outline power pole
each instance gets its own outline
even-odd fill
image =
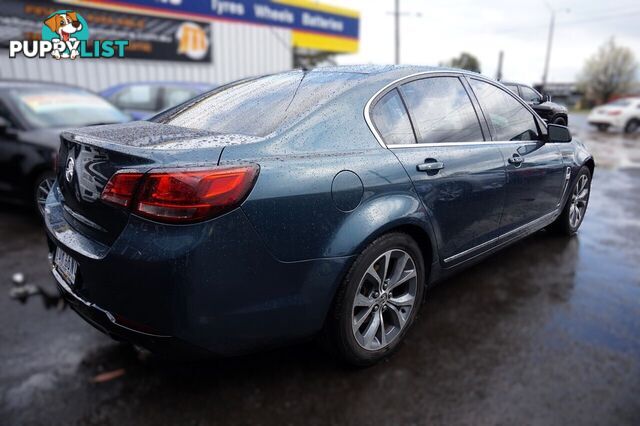
[[[551,9],[551,18],[548,35],[547,47],[546,56],[543,75],[542,78],[542,84],[541,91],[545,92],[544,91],[547,83],[549,63],[550,61],[551,50],[554,31],[555,21],[555,10]]]
[[[503,58],[503,52],[502,49],[499,53],[498,66],[496,74],[496,80],[501,81],[502,79]]]
[[[548,35],[546,55],[543,75],[542,78],[541,91],[544,92],[547,82],[549,65],[554,32],[555,22],[555,17],[557,10],[552,7],[546,0],[545,3],[551,14],[551,17]],[[571,9],[562,9],[561,11],[569,13]]]
[[[396,65],[400,64],[400,7],[399,9],[400,4],[400,0],[395,0],[395,9],[394,13],[395,23],[395,63]]]
[[[386,13],[394,15],[395,33],[395,53],[394,51],[396,65],[400,64],[401,59],[400,55],[401,49],[401,43],[400,38],[401,34],[400,21],[401,16],[407,16],[420,17],[423,15],[420,13],[414,13],[400,12],[400,0],[394,0],[395,8],[393,12],[388,12]]]

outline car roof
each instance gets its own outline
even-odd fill
[[[59,87],[65,88],[81,90],[90,91],[78,86],[63,83],[55,82],[51,82],[28,80],[22,80],[0,79],[0,89],[31,88],[46,88],[44,87],[53,88],[51,87],[61,88]]]
[[[214,88],[218,86],[214,83],[195,82],[183,81],[132,81],[118,84],[111,86],[104,90],[110,90],[116,88],[120,88],[139,85],[166,86],[196,87],[201,88]]]
[[[317,72],[324,72],[347,73],[376,75],[389,74],[404,74],[409,75],[421,72],[459,72],[473,74],[479,74],[474,72],[456,68],[427,66],[409,65],[388,65],[367,64],[363,65],[347,65],[337,66],[317,67],[306,71]]]

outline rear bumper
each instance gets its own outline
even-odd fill
[[[131,329],[117,322],[113,314],[97,305],[87,301],[75,294],[56,270],[52,268],[52,273],[60,293],[70,307],[82,318],[96,329],[118,341],[126,341],[146,348],[154,352],[172,356],[181,356],[187,354],[194,356],[205,356],[208,351],[170,336],[155,335]]]
[[[61,205],[54,187],[47,202],[45,218],[51,251],[61,248],[79,263],[75,282],[70,285],[54,271],[58,287],[76,312],[98,329],[118,339],[130,341],[153,350],[181,342],[205,349],[217,355],[235,355],[309,336],[320,330],[336,289],[351,258],[347,257],[309,260],[294,262],[280,262],[270,254],[242,211],[238,209],[216,219],[199,224],[175,226],[155,223],[133,216],[113,244],[108,247],[87,239],[63,219]],[[152,332],[142,333],[118,323],[117,318],[125,318],[127,324],[140,324]]]

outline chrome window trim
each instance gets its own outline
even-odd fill
[[[538,116],[533,109],[515,94],[505,87],[501,87],[501,83],[494,81],[476,73],[466,72],[463,70],[450,71],[444,70],[431,70],[418,72],[401,77],[388,83],[371,96],[365,105],[363,112],[367,125],[381,147],[386,149],[397,148],[448,146],[457,146],[487,144],[509,144],[538,143],[541,141],[497,141],[489,140],[485,141],[459,142],[424,143],[389,145],[386,144],[377,130],[371,118],[371,109],[374,103],[387,92],[407,82],[421,77],[436,76],[466,77],[473,78],[489,83],[505,91],[517,101],[526,109],[533,114],[533,118],[546,130],[546,124],[542,120],[538,120]]]
[[[457,146],[471,146],[480,145],[484,146],[497,145],[511,145],[516,144],[520,146],[525,145],[536,145],[540,142],[536,141],[484,141],[480,142],[453,142],[431,143],[402,144],[391,144],[384,147],[388,149],[405,148],[415,148],[434,147]]]

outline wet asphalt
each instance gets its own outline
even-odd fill
[[[599,134],[586,128],[584,116],[571,116],[572,128],[594,153],[597,165],[588,213],[577,237],[559,238],[542,231],[510,247],[429,291],[422,312],[400,351],[388,361],[365,370],[348,370],[333,362],[313,342],[241,358],[192,363],[161,360],[141,354],[100,334],[70,311],[45,310],[40,299],[21,305],[0,293],[0,425],[49,424],[191,424],[319,425],[330,424],[519,424],[640,425],[640,135]],[[13,272],[23,271],[29,283],[38,284],[53,292],[44,237],[36,219],[22,209],[0,205],[0,291],[9,292]],[[102,382],[93,382],[98,374],[117,371],[121,376]]]

